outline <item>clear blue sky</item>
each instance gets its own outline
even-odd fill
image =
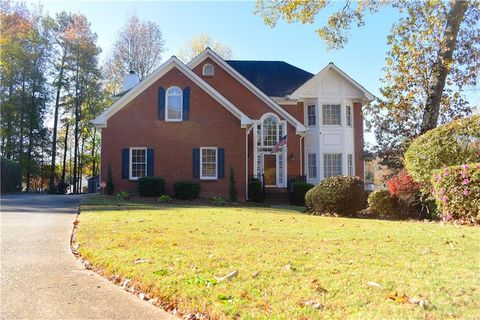
[[[315,29],[325,21],[328,13],[343,5],[342,1],[335,3],[318,17],[314,25],[290,24],[280,21],[274,29],[266,26],[260,16],[254,15],[255,1],[231,2],[224,1],[164,2],[139,2],[113,1],[97,2],[73,1],[42,1],[43,10],[52,14],[63,10],[83,13],[91,23],[92,30],[98,34],[98,43],[103,51],[102,55],[108,53],[119,29],[131,13],[136,13],[140,19],[154,21],[160,26],[166,41],[167,51],[164,55],[164,60],[177,53],[192,37],[201,33],[208,33],[214,40],[218,40],[232,48],[235,59],[256,60],[283,60],[310,72],[317,73],[327,64],[332,61],[375,95],[379,95],[380,80],[387,50],[386,38],[390,31],[392,25],[400,17],[395,9],[383,8],[380,13],[367,16],[365,26],[351,29],[349,44],[342,50],[327,50],[323,42],[315,33]],[[472,92],[468,97],[472,103],[480,103],[480,98]]]

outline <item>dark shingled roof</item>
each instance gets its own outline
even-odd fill
[[[268,96],[273,97],[285,97],[293,92],[308,80],[315,75],[296,67],[283,61],[258,61],[226,60],[227,63],[248,80]]]

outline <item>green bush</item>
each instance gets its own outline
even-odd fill
[[[214,197],[213,200],[213,205],[218,206],[223,206],[227,205],[227,204],[226,200],[221,197]]]
[[[472,162],[480,162],[480,115],[476,115],[456,120],[448,124],[440,126],[415,139],[405,153],[405,167],[412,178],[417,182],[422,184],[424,194],[431,192],[431,179],[433,170],[440,169],[446,166],[459,165]]]
[[[291,204],[300,206],[304,206],[305,204],[305,196],[308,191],[314,187],[314,185],[309,183],[296,181],[298,182],[292,182],[291,190],[289,192],[289,197]]]
[[[433,195],[435,198],[437,206],[442,215],[445,220],[458,220],[470,223],[480,223],[480,163],[473,163],[457,166],[452,166],[439,170],[435,170],[431,181],[433,186]]]
[[[249,182],[248,190],[249,192],[249,198],[251,201],[258,202],[263,202],[264,200],[264,194],[263,187],[261,181],[257,179],[253,179],[253,180]]]
[[[142,177],[138,179],[138,191],[140,196],[147,197],[158,197],[165,193],[165,182],[164,178],[160,177]]]
[[[174,183],[174,197],[180,199],[193,199],[198,198],[200,191],[200,185],[198,182],[194,181],[179,181]]]
[[[335,214],[343,216],[350,216],[354,215],[359,211],[365,208],[365,197],[363,181],[357,177],[335,176],[321,181],[318,185],[308,191],[305,197],[306,211],[315,214]]]
[[[1,193],[9,193],[21,191],[21,171],[19,163],[15,162],[6,158],[1,157],[0,162],[1,160]]]
[[[70,185],[68,182],[59,182],[56,186],[56,193],[59,194],[66,194]]]
[[[114,185],[112,171],[110,161],[107,166],[107,175],[106,180],[105,193],[108,195],[113,195],[114,191]]]
[[[168,202],[172,200],[170,196],[168,195],[162,195],[158,198],[158,202]]]
[[[122,200],[126,200],[130,198],[130,193],[126,191],[121,191],[116,194],[116,195],[117,200],[124,201]]]
[[[395,196],[391,194],[388,190],[376,190],[368,195],[368,203],[370,211],[376,216],[380,217],[389,218],[398,218],[403,216],[403,211],[399,203],[399,199]]]

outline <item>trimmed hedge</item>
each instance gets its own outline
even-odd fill
[[[305,197],[305,204],[308,212],[315,214],[335,214],[343,216],[353,216],[359,211],[365,208],[365,194],[363,181],[357,177],[335,176],[323,180],[316,186],[308,191]]]
[[[1,193],[10,193],[17,192],[21,191],[21,169],[19,163],[13,161],[6,158],[1,157],[0,161],[1,163]]]
[[[198,198],[200,191],[200,185],[198,182],[194,181],[179,181],[174,183],[174,197],[176,198],[185,200]]]
[[[472,162],[480,162],[480,114],[468,117],[459,119],[438,127],[415,139],[405,153],[405,166],[408,172],[415,181],[422,184],[424,193],[429,193],[431,189],[431,179],[433,170],[440,169],[446,166],[459,165]]]
[[[147,176],[149,177],[143,177],[138,179],[138,191],[140,196],[149,197],[158,197],[165,193],[165,179],[161,177],[153,177]]]
[[[472,163],[456,166],[450,166],[434,172],[431,182],[433,186],[433,195],[435,198],[437,206],[442,215],[445,220],[459,220],[463,222],[474,223],[480,223],[480,163]]]
[[[250,182],[248,188],[249,194],[249,198],[251,201],[258,202],[263,202],[264,200],[264,193],[262,184],[260,180],[256,179],[255,179],[251,181]]]
[[[308,191],[314,187],[314,185],[309,183],[296,181],[298,182],[292,182],[291,191],[289,192],[289,196],[291,204],[300,206],[304,206],[305,204],[305,196]]]

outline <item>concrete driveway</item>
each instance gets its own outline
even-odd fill
[[[1,196],[1,307],[0,311],[2,319],[147,319],[173,319],[173,316],[121,289],[95,273],[86,269],[72,254],[69,245],[73,222],[83,196],[41,195],[17,194]]]

